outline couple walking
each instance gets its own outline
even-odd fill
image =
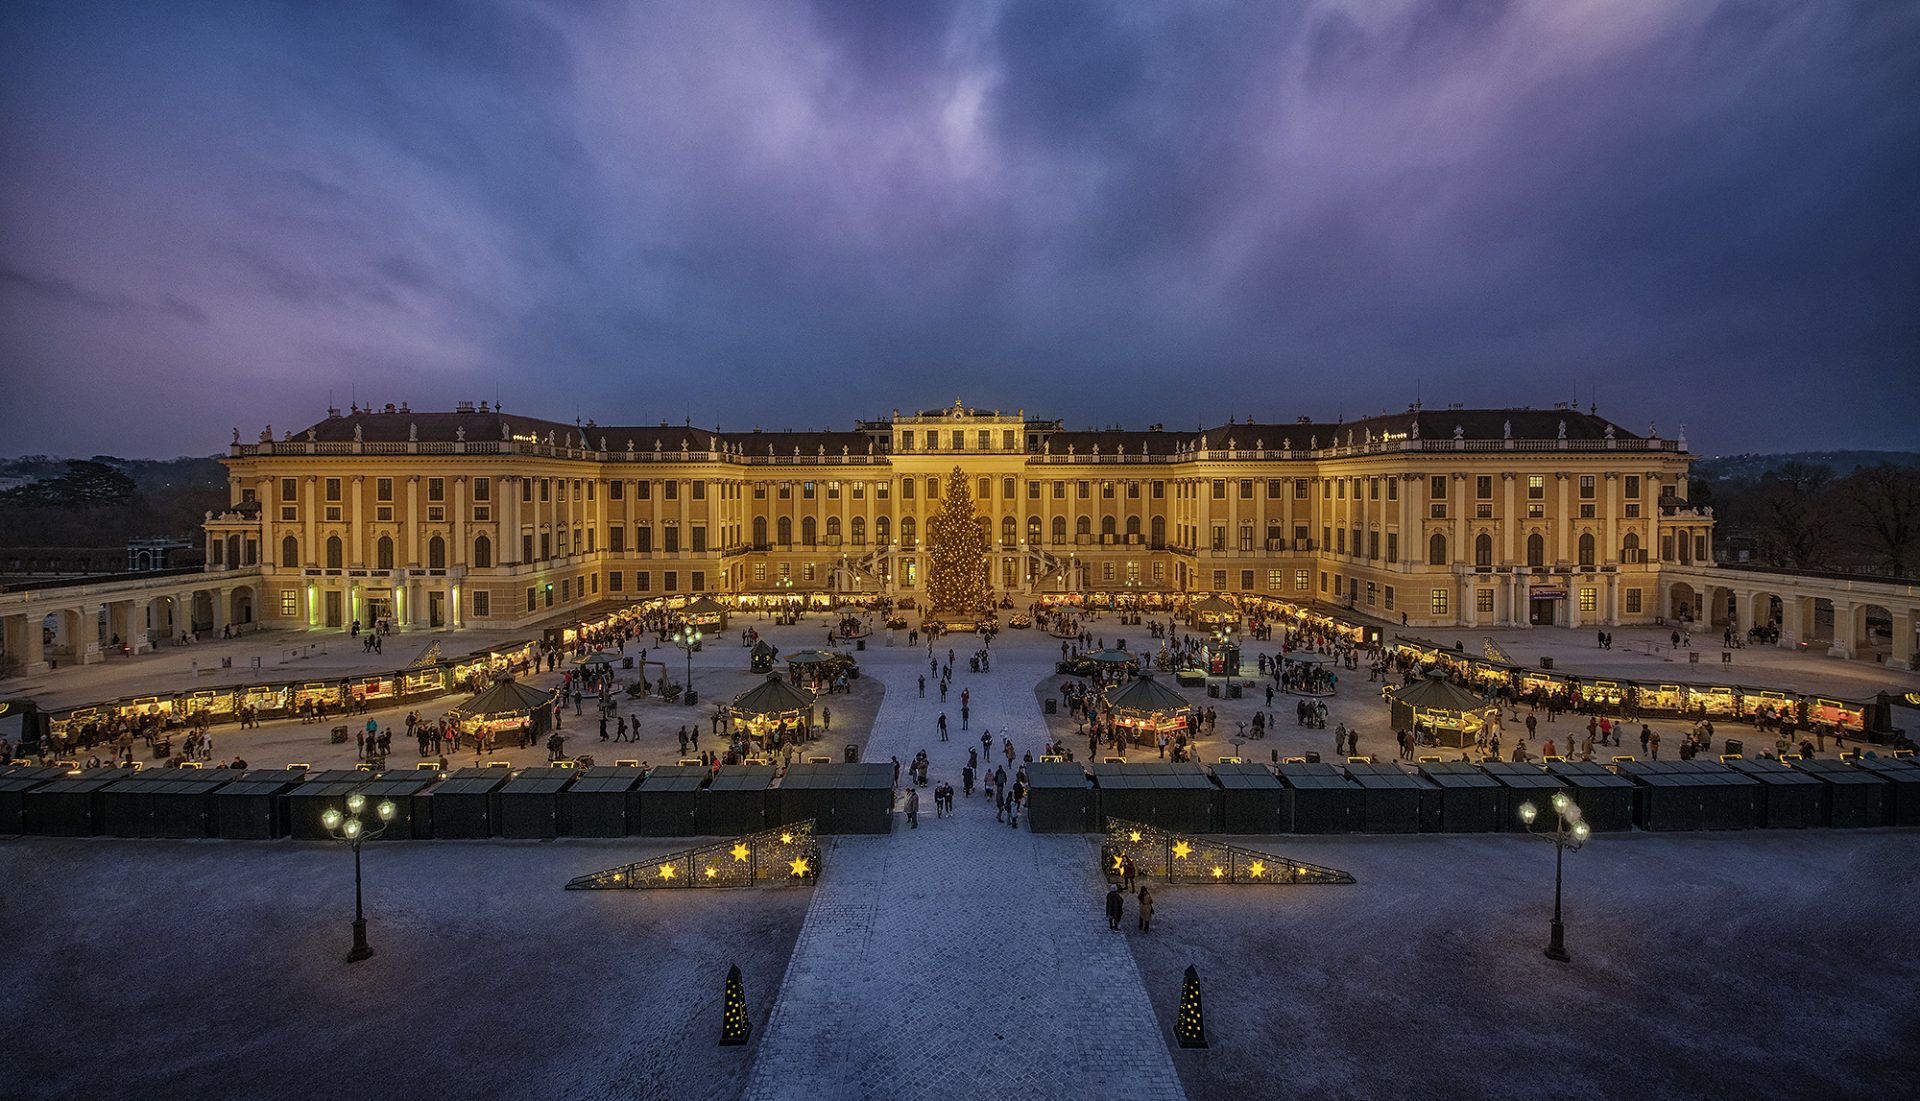
[[[1125,897],[1120,884],[1116,882],[1112,886],[1106,898],[1106,908],[1110,929],[1118,931],[1125,908]],[[1154,904],[1150,890],[1143,884],[1138,888],[1137,897],[1138,929],[1143,933],[1150,933]]]

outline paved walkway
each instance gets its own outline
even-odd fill
[[[1038,755],[1043,732],[1032,686],[1051,670],[1047,653],[1007,653],[988,675],[966,672],[966,639],[955,639],[960,654],[949,699],[950,742],[939,742],[934,721],[943,708],[931,677],[926,700],[919,697],[916,676],[927,671],[924,649],[868,650],[862,675],[884,677],[887,692],[866,751],[870,762],[898,756],[904,766],[923,747],[934,765],[916,830],[900,814],[891,837],[842,838],[835,842],[755,1057],[745,1097],[936,1098],[967,1096],[1178,1098],[1185,1096],[1124,935],[1107,930],[1094,840],[1075,835],[1035,835],[994,821],[991,798],[956,796],[956,818],[936,819],[930,792],[943,777],[959,788],[961,767],[984,729]],[[971,688],[971,730],[960,730],[959,690]],[[1153,993],[1173,1000],[1177,989]]]

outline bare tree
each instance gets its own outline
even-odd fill
[[[1920,469],[1884,463],[1860,468],[1838,483],[1836,495],[1843,506],[1848,528],[1870,549],[1877,565],[1888,567],[1895,576],[1906,577],[1914,565],[1920,539]]]
[[[1838,523],[1828,495],[1834,475],[1827,466],[1789,462],[1761,476],[1757,488],[1753,524],[1757,552],[1764,563],[1801,569],[1831,567],[1830,553]]]

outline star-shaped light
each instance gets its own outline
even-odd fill
[[[782,833],[780,836],[781,843],[786,844],[791,844],[793,840],[793,835],[790,833]]]
[[[1218,879],[1223,878],[1225,873],[1223,867],[1216,865],[1211,870],[1211,874],[1213,878]]]
[[[717,877],[717,868],[713,866],[708,866],[705,870],[706,878],[713,879]]]
[[[1134,843],[1138,843],[1142,841],[1142,835],[1140,831],[1135,830],[1130,832],[1129,837],[1130,841]]]
[[[1124,858],[1120,855],[1115,855],[1113,859],[1113,870],[1116,872],[1122,872],[1124,869]]]
[[[1191,845],[1183,840],[1176,843],[1173,847],[1173,852],[1176,858],[1183,859],[1190,855],[1192,851]]]
[[[799,857],[789,862],[792,876],[798,878],[804,877],[810,872],[809,863],[806,857]]]
[[[732,848],[731,854],[736,862],[743,862],[747,860],[750,852],[749,847],[744,843],[738,843]]]
[[[1259,878],[1263,876],[1266,869],[1263,861],[1255,861],[1248,868],[1249,875],[1254,878]]]
[[[670,880],[674,877],[675,869],[673,865],[669,864],[662,864],[659,869],[659,876],[664,880]]]

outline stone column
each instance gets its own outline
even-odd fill
[[[229,622],[227,600],[228,594],[217,587],[209,590],[210,606],[212,612],[211,629],[214,637],[218,637]]]
[[[1915,619],[1912,611],[1891,609],[1891,651],[1887,664],[1896,669],[1910,669],[1914,668],[1913,659],[1916,650],[1915,629]]]
[[[1516,512],[1515,491],[1516,475],[1510,472],[1501,474],[1504,498],[1501,524],[1502,536],[1502,562],[1510,567],[1515,561],[1515,533],[1519,523],[1519,518]]]
[[[1554,557],[1553,564],[1558,565],[1568,562],[1567,541],[1572,521],[1569,510],[1568,495],[1569,475],[1565,472],[1555,473],[1557,500],[1557,513],[1553,522],[1554,543],[1553,548]]]
[[[1603,480],[1605,532],[1606,546],[1597,558],[1597,562],[1605,564],[1616,564],[1619,559],[1619,542],[1617,530],[1617,497],[1620,491],[1619,479],[1615,472],[1606,472]]]
[[[1807,602],[1805,598],[1793,595],[1783,595],[1781,599],[1782,622],[1780,626],[1779,645],[1784,648],[1794,648],[1802,641],[1806,628]]]
[[[347,562],[350,567],[358,569],[365,566],[365,554],[366,530],[363,525],[364,476],[356,475],[351,478],[351,524],[347,550]]]
[[[307,476],[304,480],[304,492],[301,513],[304,524],[304,535],[302,563],[306,565],[315,565],[321,561],[317,539],[317,518],[319,510],[318,495],[315,476]]]
[[[467,506],[466,498],[467,478],[464,474],[453,478],[452,523],[451,544],[447,561],[449,566],[464,566],[468,563],[466,528]]]
[[[1834,625],[1833,630],[1833,638],[1828,652],[1829,656],[1845,658],[1851,657],[1855,648],[1857,605],[1836,600],[1833,604]]]
[[[420,536],[423,515],[420,509],[420,479],[418,475],[410,475],[407,482],[405,566],[411,569],[421,568]]]

